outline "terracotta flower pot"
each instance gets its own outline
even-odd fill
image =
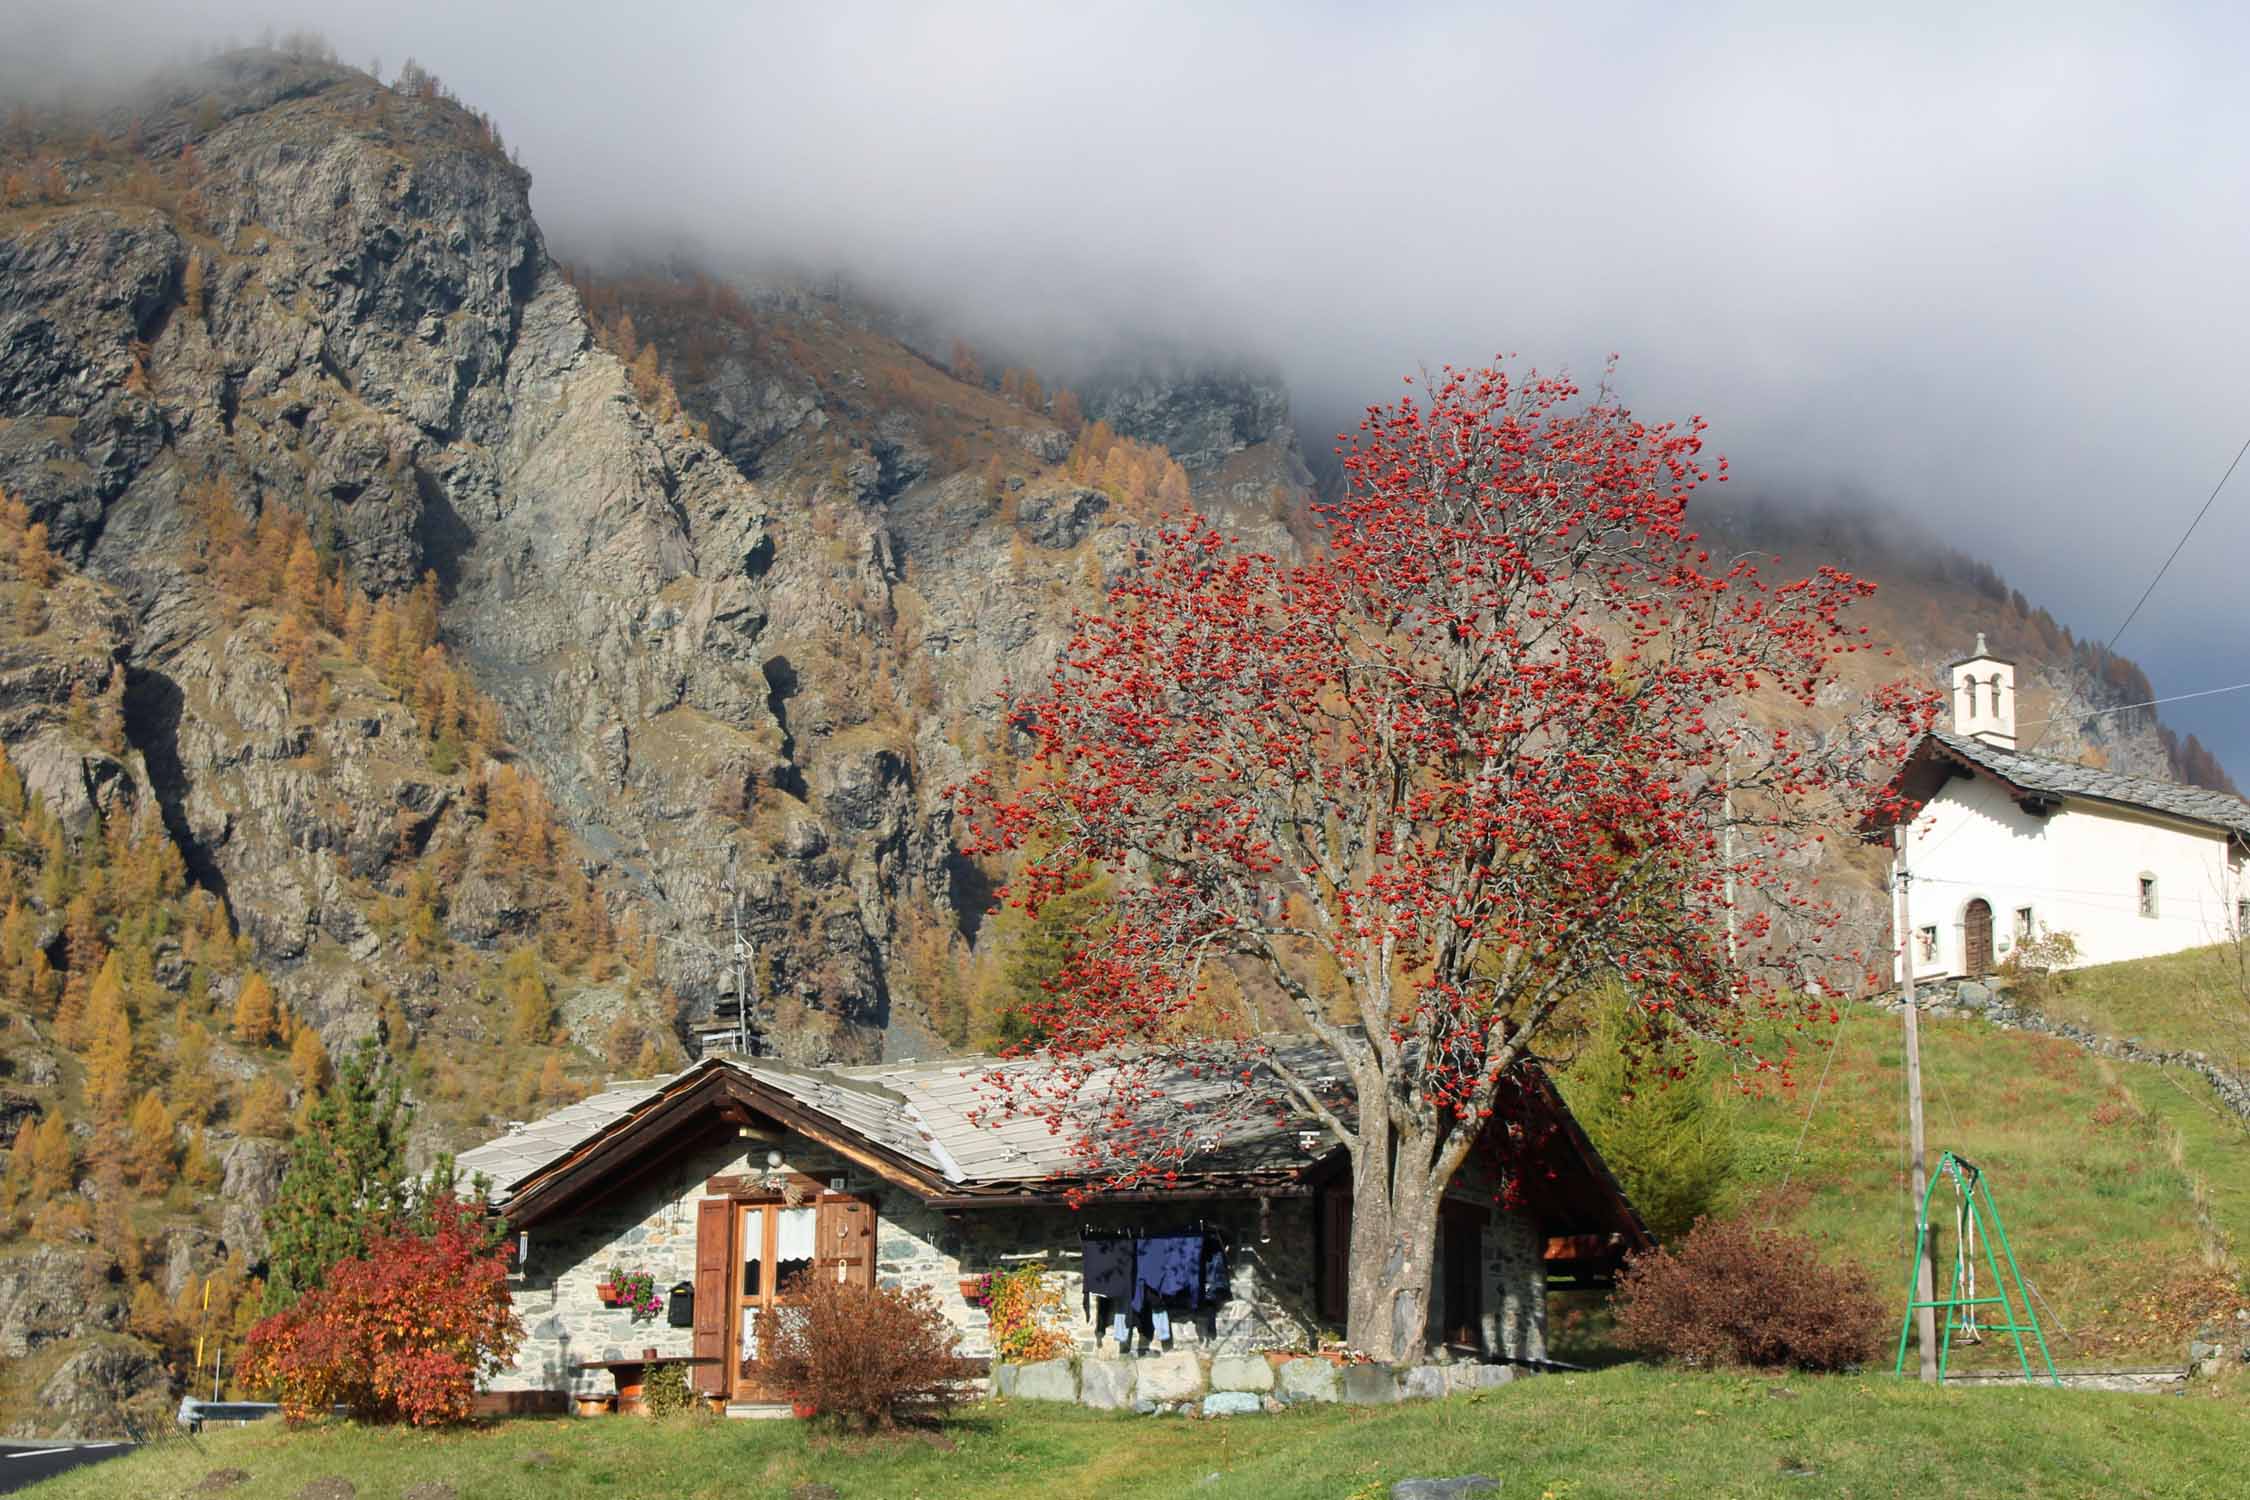
[[[801,1400],[793,1400],[791,1405],[792,1415],[799,1419],[809,1419],[819,1414],[816,1404]]]
[[[608,1283],[599,1283],[595,1289],[599,1300],[606,1305],[615,1305],[618,1300],[618,1290],[614,1284]]]

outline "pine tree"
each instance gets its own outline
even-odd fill
[[[178,1103],[183,1121],[198,1128],[208,1121],[215,1098],[215,1081],[211,1069],[210,1033],[199,1021],[189,1020],[180,1026],[172,1065],[171,1092]]]
[[[513,1040],[523,1045],[544,1045],[552,1039],[555,1021],[554,1005],[548,988],[538,975],[530,974],[517,979],[510,987]]]
[[[402,1102],[400,1081],[370,1038],[345,1057],[332,1084],[318,1095],[301,1134],[292,1142],[290,1159],[275,1200],[265,1216],[269,1250],[265,1303],[269,1312],[292,1304],[337,1262],[363,1254],[370,1235],[413,1215],[417,1200],[404,1161],[411,1112]]]
[[[253,970],[244,980],[238,992],[232,1014],[232,1033],[245,1046],[262,1047],[271,1043],[278,1034],[279,1016],[272,989],[261,973]]]
[[[1684,1234],[1714,1207],[1736,1159],[1732,1112],[1717,1091],[1716,1068],[1707,1059],[1685,1066],[1681,1076],[1666,1079],[1656,1060],[1680,1042],[1651,1031],[1654,1021],[1639,1007],[1620,998],[1604,1004],[1592,1036],[1562,1079],[1563,1091],[1575,1115],[1659,1241]]]

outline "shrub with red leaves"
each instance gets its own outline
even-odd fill
[[[247,1385],[274,1393],[292,1424],[341,1406],[362,1421],[442,1425],[467,1419],[478,1377],[505,1368],[523,1336],[506,1287],[506,1248],[495,1243],[475,1210],[449,1197],[433,1203],[427,1232],[398,1231],[371,1237],[367,1257],[338,1262],[321,1286],[251,1329],[241,1375]]]
[[[943,1413],[967,1394],[978,1367],[957,1354],[960,1335],[945,1319],[928,1288],[862,1288],[818,1277],[799,1284],[800,1299],[760,1315],[760,1337],[765,1369],[800,1403],[861,1430],[893,1427],[901,1417]]]
[[[1706,1220],[1676,1245],[1636,1257],[1621,1276],[1613,1304],[1619,1341],[1637,1352],[1697,1367],[1788,1367],[1812,1371],[1839,1370],[1864,1364],[1874,1356],[1892,1319],[1861,1266],[1825,1263],[1810,1237],[1727,1221]]]

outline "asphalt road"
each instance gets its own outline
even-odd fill
[[[121,1455],[129,1451],[133,1445],[123,1442],[33,1444],[0,1440],[0,1493],[12,1492],[75,1468]]]

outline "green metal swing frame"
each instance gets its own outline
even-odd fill
[[[1983,1331],[2009,1333],[2026,1382],[2036,1381],[2022,1334],[2033,1334],[2049,1384],[2061,1385],[2029,1293],[2012,1252],[2002,1219],[1983,1171],[1948,1150],[1928,1180],[1918,1214],[1915,1248],[1907,1269],[1907,1303],[1899,1337],[1894,1375],[1903,1375],[1908,1343],[1917,1311],[1927,1306],[1943,1315],[1944,1325],[1938,1352],[1938,1380],[1945,1380],[1955,1330],[1979,1331],[1971,1320],[1976,1306],[1997,1306],[2005,1316],[2005,1322],[1983,1324]],[[1978,1232],[1994,1295],[1963,1296],[1963,1283],[1969,1259],[1957,1246],[1951,1284],[1945,1297],[1922,1301],[1916,1295],[1919,1272],[1930,1245],[1930,1205],[1941,1180],[1951,1177]],[[2000,1256],[2005,1258],[2007,1274],[2003,1279]],[[2021,1301],[2022,1315],[2018,1317],[2016,1299]],[[2008,1292],[2012,1283],[2015,1301]]]

